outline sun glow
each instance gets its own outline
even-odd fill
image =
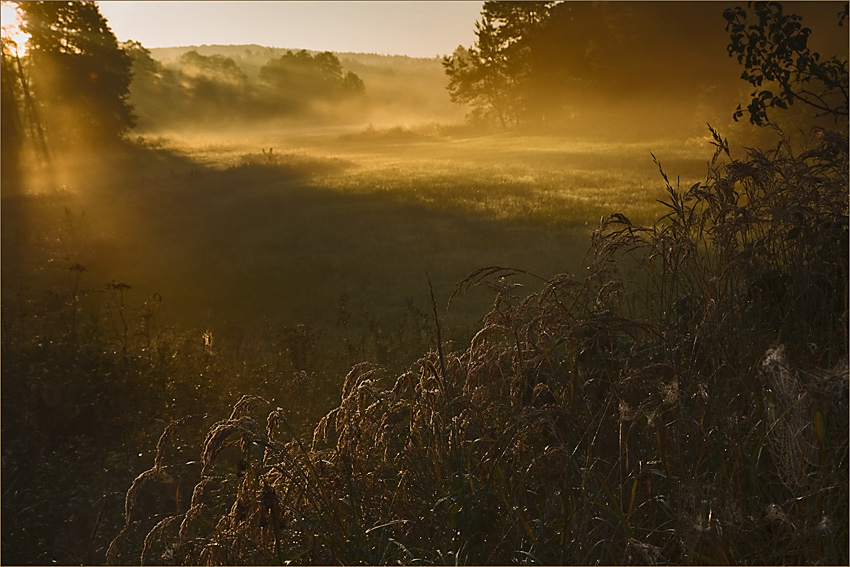
[[[2,37],[4,41],[4,50],[6,47],[6,41],[9,41],[9,48],[15,53],[20,56],[26,54],[27,44],[30,35],[24,32],[20,27],[22,20],[18,2],[2,1],[0,4],[0,22],[2,22]]]

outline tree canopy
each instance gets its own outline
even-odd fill
[[[95,2],[20,2],[23,20],[21,28],[30,35],[28,43],[32,89],[41,111],[50,140],[56,145],[74,144],[83,139],[90,141],[116,139],[134,125],[134,117],[128,100],[131,77],[131,60],[121,48]]]
[[[449,80],[448,89],[452,100],[471,105],[476,116],[494,116],[503,126],[555,123],[569,113],[567,109],[577,102],[602,97],[608,100],[621,100],[624,93],[637,93],[657,85],[673,67],[686,80],[691,78],[689,68],[710,66],[702,59],[687,66],[677,59],[683,43],[702,41],[707,32],[694,25],[717,10],[712,5],[644,2],[615,3],[603,2],[510,2],[486,1],[475,27],[476,43],[469,47],[459,46],[452,55],[444,58],[443,64]]]
[[[354,72],[346,71],[334,53],[287,52],[277,57],[271,48],[257,54],[245,49],[216,53],[202,47],[185,50],[179,49],[173,54],[157,59],[138,42],[125,42],[122,46],[131,58],[134,76],[131,91],[131,101],[138,113],[140,129],[187,126],[217,127],[241,122],[264,121],[271,119],[318,118],[322,111],[313,105],[318,102],[354,100],[365,90],[363,82]]]
[[[283,96],[300,99],[329,99],[341,95],[364,92],[364,84],[357,75],[349,71],[344,73],[342,65],[338,57],[330,52],[311,54],[304,49],[297,52],[288,51],[281,57],[269,61],[259,70],[259,78],[275,89]]]
[[[0,105],[2,109],[0,129],[0,152],[2,152],[2,174],[3,186],[10,184],[15,187],[20,177],[20,168],[19,159],[25,138],[24,124],[25,118],[23,84],[15,78],[19,75],[19,66],[20,60],[17,56],[15,46],[10,43],[5,35],[0,40]]]
[[[537,68],[533,62],[533,56],[537,52],[530,47],[535,34],[543,25],[554,2],[500,2],[488,1],[483,4],[482,17],[475,25],[476,45],[468,48],[459,46],[452,56],[444,57],[443,64],[449,79],[448,90],[453,101],[471,104],[479,114],[494,114],[503,126],[519,122],[524,114],[526,95],[534,85]]]
[[[475,25],[476,42],[471,46],[461,46],[443,60],[451,100],[471,107],[473,117],[489,118],[507,127],[562,123],[595,107],[628,109],[634,100],[653,101],[661,108],[693,102],[693,108],[682,116],[695,114],[700,93],[721,90],[731,104],[739,97],[733,61],[723,57],[724,49],[746,68],[742,76],[755,88],[748,109],[754,123],[764,123],[766,109],[787,107],[796,102],[810,106],[824,116],[847,117],[847,56],[823,56],[808,47],[809,29],[801,25],[801,15],[784,13],[779,2],[751,2],[748,8],[726,9],[715,3],[643,2],[510,2],[486,1]],[[809,7],[795,4],[795,11],[816,14],[820,29],[826,4]],[[825,29],[830,45],[841,52],[831,30]],[[702,99],[705,106],[714,101]],[[739,109],[738,118],[746,111]]]
[[[786,14],[779,2],[748,2],[749,13],[741,7],[725,10],[726,31],[730,33],[731,41],[727,49],[730,56],[735,57],[744,68],[741,77],[754,87],[746,111],[739,105],[735,115],[736,120],[748,114],[750,122],[761,126],[769,122],[768,109],[785,109],[797,102],[812,108],[817,116],[832,116],[836,121],[848,118],[848,59],[835,56],[824,58],[807,45],[812,30],[802,25],[802,19],[798,14]],[[845,2],[837,13],[839,27],[848,18],[848,3]]]

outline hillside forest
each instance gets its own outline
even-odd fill
[[[2,437],[0,560],[4,564],[264,564],[848,564],[848,374],[848,2],[483,2],[472,42],[434,57],[306,50],[282,37],[278,46],[212,44],[156,48],[117,39],[97,2],[2,2],[2,129],[0,373]],[[169,3],[150,3],[166,17]]]

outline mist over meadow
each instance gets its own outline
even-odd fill
[[[848,85],[847,2],[484,2],[473,42],[434,58],[251,45],[202,45],[149,48],[136,41],[119,42],[95,2],[2,2],[2,550],[6,564],[591,564],[846,564],[848,560]]]

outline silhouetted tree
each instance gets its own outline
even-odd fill
[[[183,102],[186,104],[183,110],[186,114],[196,116],[204,122],[229,122],[239,118],[252,107],[247,77],[233,58],[217,54],[206,56],[192,50],[182,55],[179,60],[180,68],[180,83],[184,92]]]
[[[2,111],[0,115],[0,150],[2,154],[2,167],[0,171],[2,175],[2,183],[5,188],[18,186],[20,171],[20,160],[24,142],[24,135],[22,115],[23,97],[17,64],[19,61],[15,52],[16,47],[5,37],[1,37],[0,42],[0,95],[0,107]]]
[[[442,62],[449,81],[448,88],[452,101],[468,104],[479,114],[488,114],[498,119],[504,126],[541,124],[550,125],[569,115],[568,110],[584,103],[616,103],[646,92],[671,96],[673,92],[693,97],[700,83],[710,84],[718,78],[713,44],[722,49],[723,33],[704,24],[714,17],[719,23],[722,10],[712,3],[626,2],[509,2],[489,1],[484,3],[481,18],[476,24],[476,43],[469,47],[460,47]],[[682,80],[671,83],[672,74]]]
[[[190,125],[220,126],[224,122],[231,122],[237,118],[242,118],[253,105],[252,92],[246,74],[234,59],[218,54],[207,56],[192,50],[181,55],[174,64],[166,66],[161,61],[154,59],[150,51],[138,42],[128,41],[120,45],[131,59],[133,76],[129,99],[138,115],[138,126],[139,130]]]
[[[538,74],[547,74],[565,82],[573,81],[583,86],[593,83],[604,82],[609,85],[629,69],[634,52],[640,51],[642,56],[650,53],[657,58],[651,44],[658,40],[647,28],[653,21],[652,15],[636,23],[632,3],[578,2],[560,2],[551,7],[548,18],[534,40],[535,61],[539,68]],[[653,6],[641,3],[639,11],[643,14],[653,10]],[[642,57],[644,69],[654,63],[650,57]],[[639,27],[646,32],[637,40],[635,27]],[[662,19],[669,14],[657,14]]]
[[[182,73],[186,76],[194,78],[202,78],[230,84],[242,88],[247,82],[247,78],[241,68],[232,58],[217,54],[207,56],[199,54],[196,50],[185,52],[180,58]]]
[[[470,104],[478,115],[494,114],[503,127],[507,127],[510,116],[509,106],[512,94],[504,63],[492,47],[492,24],[485,19],[476,23],[476,33],[479,37],[476,47],[465,48],[459,45],[453,55],[443,59],[443,66],[449,78],[448,91],[453,102]]]
[[[350,94],[361,94],[365,92],[365,85],[362,79],[358,75],[350,71],[346,71],[343,77],[343,91]]]
[[[630,33],[625,12],[630,9],[624,4],[609,8],[608,4],[597,2],[558,2],[548,6],[543,21],[530,29],[523,43],[522,64],[518,76],[522,78],[519,93],[521,97],[520,108],[530,121],[548,122],[572,102],[578,100],[579,93],[586,94],[603,82],[609,90],[622,74],[614,70],[629,53],[621,47]]]
[[[361,79],[352,72],[344,72],[340,61],[336,55],[330,52],[311,54],[305,50],[294,52],[288,51],[281,57],[268,61],[259,71],[259,78],[276,90],[279,96],[292,101],[307,102],[317,100],[326,100],[348,95],[362,93],[365,88]]]
[[[539,121],[543,119],[541,106],[537,104],[538,95],[545,90],[543,79],[547,71],[540,66],[540,32],[549,20],[552,6],[556,3],[551,1],[495,1],[485,3],[482,8],[482,18],[489,22],[489,32],[492,36],[487,47],[494,60],[499,62],[507,81],[506,88],[511,94],[506,105],[509,114],[516,123],[528,121]]]
[[[22,2],[22,29],[30,35],[28,56],[31,60],[33,94],[42,108],[49,136],[54,143],[67,144],[77,143],[82,140],[95,141],[107,141],[117,139],[135,124],[131,109],[127,101],[131,76],[131,61],[121,48],[96,3],[91,1],[67,2]]]
[[[553,2],[504,2],[488,1],[483,4],[481,19],[475,23],[476,43],[468,48],[459,46],[451,56],[444,57],[443,65],[449,80],[448,90],[453,101],[470,104],[479,114],[494,114],[504,127],[520,121],[528,107],[524,103],[525,97],[534,87],[534,66],[529,64],[532,59],[531,39],[535,32],[544,25]]]
[[[747,2],[753,18],[748,18],[747,10],[737,7],[725,10],[726,31],[730,33],[731,41],[727,48],[730,55],[745,67],[740,77],[754,86],[746,111],[739,105],[734,115],[735,121],[748,113],[750,122],[759,125],[768,124],[768,109],[776,108],[785,109],[797,102],[804,104],[815,110],[817,116],[829,116],[846,122],[848,115],[848,60],[833,56],[825,60],[807,46],[811,30],[803,26],[799,15],[784,13],[782,5],[777,2]],[[842,26],[848,15],[848,5],[845,1],[838,15],[838,24]]]
[[[178,102],[182,97],[177,75],[173,70],[167,69],[158,61],[153,58],[150,51],[138,42],[133,40],[120,43],[121,48],[131,59],[132,79],[129,101],[137,114],[138,128],[143,129],[152,127],[173,125],[185,110]]]
[[[495,70],[488,70],[477,49],[473,47],[467,48],[459,45],[452,55],[444,57],[443,65],[449,80],[448,88],[451,100],[456,103],[469,104],[477,114],[495,113],[503,127],[507,127],[504,113],[502,109],[503,92],[499,87]]]

